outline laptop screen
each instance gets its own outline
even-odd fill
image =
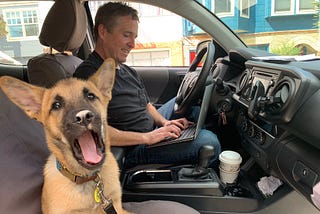
[[[209,106],[211,93],[212,92],[213,84],[210,84],[206,86],[205,89],[201,105],[200,109],[199,118],[198,118],[196,130],[195,137],[196,138],[199,132],[203,126],[205,122]]]

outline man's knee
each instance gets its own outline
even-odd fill
[[[214,156],[212,157],[212,161],[215,161],[221,152],[221,146],[219,141],[216,135],[210,131],[208,130],[202,129],[199,134],[197,139],[197,143],[200,148],[205,145],[209,145],[213,147],[214,147]]]
[[[212,132],[208,130],[204,129],[202,129],[199,133],[198,137],[198,141],[204,144],[207,144],[215,146],[216,145],[220,145],[220,143],[216,135]]]

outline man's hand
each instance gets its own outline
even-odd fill
[[[183,130],[189,127],[189,125],[191,125],[194,123],[190,121],[189,121],[185,118],[178,118],[180,119],[170,120],[166,121],[163,125],[164,126],[174,125],[178,127],[182,130]]]
[[[144,134],[145,138],[145,142],[147,145],[151,145],[159,142],[165,139],[170,138],[178,138],[181,134],[181,130],[178,126],[174,125],[166,125],[168,126],[161,127],[150,132]]]
[[[151,145],[159,142],[165,139],[170,138],[178,138],[181,134],[181,130],[187,129],[186,128],[194,122],[189,121],[185,118],[181,118],[179,119],[167,121],[164,123],[163,127],[158,128],[153,131],[146,133],[145,134],[146,140],[146,144]]]

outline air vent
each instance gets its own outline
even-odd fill
[[[286,77],[279,81],[272,93],[273,99],[274,97],[274,102],[272,105],[268,106],[268,113],[270,113],[274,114],[282,112],[289,104],[291,99],[293,98],[294,94],[295,83],[294,82],[291,78],[287,77]]]
[[[242,74],[240,78],[239,85],[238,83],[238,88],[237,92],[239,92],[243,89],[246,84],[248,80],[249,73],[247,72],[246,72]]]

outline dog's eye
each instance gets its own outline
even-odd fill
[[[88,99],[91,100],[95,100],[96,99],[96,95],[92,93],[88,93],[87,96]]]
[[[52,109],[57,110],[61,109],[62,108],[62,104],[59,102],[54,102],[52,105]]]

